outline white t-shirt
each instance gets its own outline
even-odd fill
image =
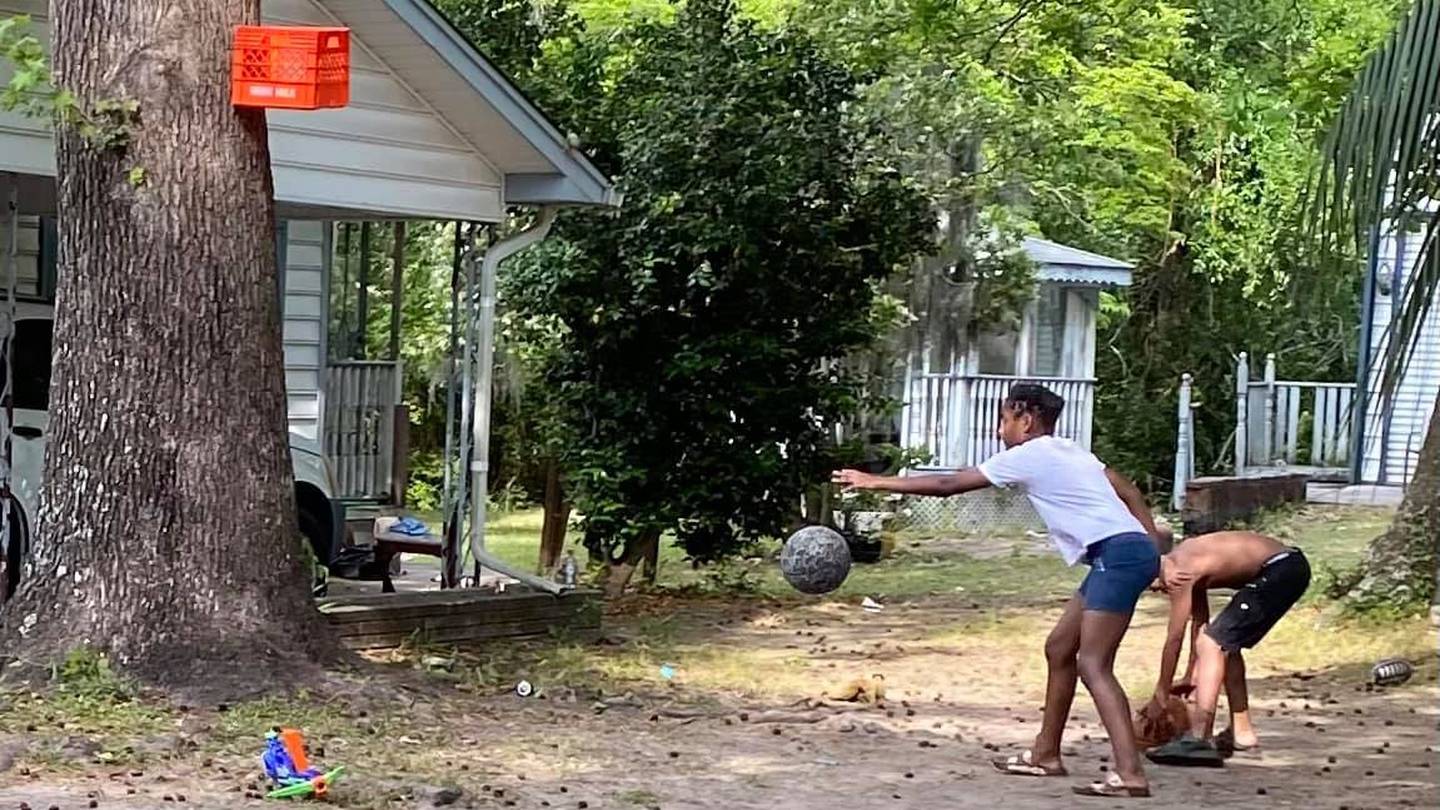
[[[1091,453],[1070,440],[1044,435],[996,454],[977,468],[996,487],[1016,487],[1022,490],[1047,526],[1052,540],[1069,566],[1082,559],[1088,546],[1112,536],[1145,530],[1120,499],[1106,475],[1104,464]]]

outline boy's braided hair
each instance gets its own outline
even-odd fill
[[[1028,413],[1036,419],[1042,432],[1048,435],[1053,432],[1065,405],[1065,400],[1049,389],[1039,384],[1027,383],[1013,385],[1004,402],[1005,409],[1017,416]]]

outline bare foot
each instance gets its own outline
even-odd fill
[[[1233,728],[1228,728],[1216,735],[1214,742],[1217,748],[1223,751],[1244,751],[1259,747],[1258,736],[1252,731],[1245,733],[1239,733]]]

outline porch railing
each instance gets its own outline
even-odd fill
[[[1237,361],[1235,466],[1239,475],[1258,474],[1280,468],[1291,468],[1318,476],[1343,476],[1348,474],[1352,449],[1354,383],[1277,380],[1275,355],[1267,356],[1262,379],[1251,381],[1248,355],[1242,352]]]
[[[1088,449],[1091,445],[1095,387],[1094,379],[1021,377],[995,375],[939,374],[930,373],[912,376],[902,415],[902,445],[924,448],[932,457],[926,468],[953,469],[975,466],[1004,447],[995,433],[1002,405],[1012,386],[1024,382],[1042,384],[1062,397],[1066,403],[1056,430],[1057,435],[1071,439]]]
[[[400,363],[389,361],[343,361],[330,364],[327,369],[325,423],[325,452],[336,476],[337,497],[344,499],[391,499],[395,481],[396,415],[401,398],[403,376]]]

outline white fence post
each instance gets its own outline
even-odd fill
[[[1236,368],[1236,416],[1235,447],[1235,474],[1242,477],[1248,462],[1249,422],[1249,362],[1248,353],[1240,352]]]
[[[1264,433],[1261,444],[1263,451],[1260,463],[1267,468],[1272,465],[1274,458],[1275,415],[1277,396],[1275,354],[1267,354],[1264,373],[1265,395],[1265,408],[1263,426]]]
[[[1186,486],[1193,475],[1193,461],[1194,447],[1191,399],[1193,376],[1187,373],[1182,376],[1179,392],[1177,444],[1174,468],[1174,489],[1172,499],[1172,509],[1179,511],[1184,507]]]

